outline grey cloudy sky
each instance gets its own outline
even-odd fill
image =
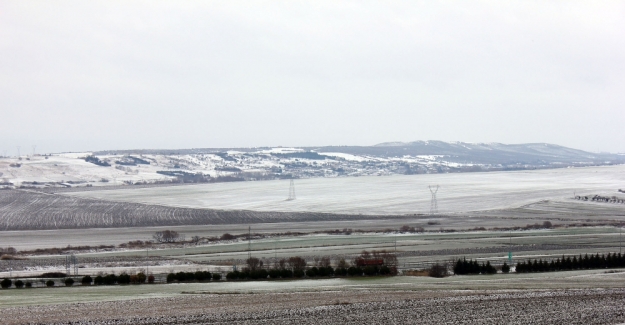
[[[625,1],[168,1],[0,1],[0,149],[14,155],[17,145],[27,148],[36,143],[38,152],[76,151],[105,149],[333,145],[367,145],[390,141],[432,140],[506,143],[547,142],[593,151],[625,152]]]

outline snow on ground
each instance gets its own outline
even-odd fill
[[[509,172],[467,173],[411,175],[396,175],[385,177],[316,178],[295,180],[296,200],[286,201],[289,191],[289,180],[254,182],[223,183],[160,188],[126,189],[108,191],[75,192],[67,195],[74,195],[120,201],[199,208],[236,209],[263,211],[298,211],[363,214],[401,214],[426,213],[430,211],[431,195],[428,185],[440,185],[437,197],[439,212],[446,213],[498,209],[517,207],[543,200],[570,200],[574,194],[581,195],[608,193],[618,196],[617,189],[625,185],[625,165],[618,166],[575,168]]]
[[[320,155],[342,158],[349,161],[359,161],[357,162],[367,161],[368,159],[364,157],[360,156],[356,156],[351,154],[334,152],[319,152]]]

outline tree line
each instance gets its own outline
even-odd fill
[[[625,254],[618,253],[598,254],[591,255],[582,255],[571,257],[564,257],[549,261],[540,259],[528,260],[517,263],[516,268],[516,272],[520,273],[539,272],[562,271],[570,270],[593,269],[615,268],[620,267],[625,267]]]
[[[467,261],[465,257],[465,259],[458,259],[453,268],[454,274],[459,275],[465,275],[488,274],[497,274],[497,269],[491,265],[489,261],[480,263],[476,261],[471,260]],[[509,267],[505,261],[502,267],[502,271],[505,273],[509,272]]]

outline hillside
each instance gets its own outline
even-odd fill
[[[400,175],[466,172],[523,170],[625,164],[625,154],[597,154],[551,144],[540,143],[528,144],[503,144],[499,143],[479,144],[457,142],[451,143],[439,141],[417,141],[407,143],[383,143],[372,146],[337,146],[286,148],[282,147],[246,148],[160,149],[116,150],[0,158],[0,188],[27,187],[33,188],[50,187],[81,187],[142,184],[200,183],[299,178]]]

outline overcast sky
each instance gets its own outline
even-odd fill
[[[338,145],[369,145],[390,141],[428,140],[517,143],[546,142],[592,151],[625,152],[625,1],[265,1],[0,1],[0,153],[14,155],[19,144],[23,154],[37,144],[37,152],[81,151],[107,149]]]

